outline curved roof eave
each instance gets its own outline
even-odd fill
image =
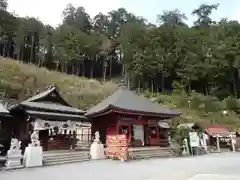
[[[112,105],[111,103],[110,105],[109,105],[103,109],[97,112],[92,113],[88,113],[88,112],[83,115],[91,117],[97,116],[110,110],[117,111],[119,111],[123,113],[130,114],[146,116],[158,117],[173,118],[182,114],[180,112],[176,112],[172,114],[162,113],[149,112],[139,111],[132,110],[126,109]]]

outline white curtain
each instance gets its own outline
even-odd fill
[[[61,131],[66,130],[70,131],[70,130],[72,131],[77,129],[77,127],[81,127],[83,124],[79,122],[67,121],[51,121],[39,119],[37,119],[36,121],[35,119],[34,126],[34,130],[47,130],[52,129],[53,131],[54,127],[59,127],[57,128]]]

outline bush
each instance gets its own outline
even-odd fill
[[[111,82],[102,83],[96,80],[79,77],[73,75],[69,75],[62,73],[54,71],[50,71],[44,68],[37,68],[36,66],[22,63],[20,65],[17,61],[3,58],[0,57],[0,91],[4,91],[3,93],[6,97],[13,98],[21,100],[25,99],[35,94],[37,90],[41,90],[45,89],[47,85],[53,84],[57,85],[61,94],[73,106],[78,108],[85,109],[97,103],[116,90],[118,84]]]
[[[239,112],[240,106],[240,101],[237,99],[233,97],[229,96],[230,97],[225,98],[223,101],[224,108],[227,110],[233,110],[231,111]]]

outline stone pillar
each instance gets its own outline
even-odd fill
[[[234,139],[232,134],[230,135],[231,141],[232,151],[235,152],[236,152],[235,145],[236,140]]]
[[[39,131],[34,131],[31,136],[31,142],[26,149],[24,155],[24,160],[23,158],[24,166],[27,167],[35,167],[42,166],[43,164],[43,152],[41,144],[40,146],[39,135]]]
[[[218,152],[222,151],[220,149],[219,136],[219,135],[216,136],[217,140],[217,152]]]
[[[92,159],[105,159],[106,157],[104,151],[104,147],[102,143],[100,141],[100,136],[98,131],[96,132],[95,133],[95,137],[94,141],[91,146],[90,149],[91,160]]]
[[[203,134],[203,142],[204,150],[207,152],[208,151],[207,146],[206,134],[204,132]]]

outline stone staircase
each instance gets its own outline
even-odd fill
[[[44,152],[43,157],[43,162],[44,166],[55,165],[70,163],[73,163],[86,161],[90,160],[90,158],[89,151],[69,151],[65,150],[67,151],[56,151]]]
[[[129,154],[129,158],[132,159],[142,159],[159,158],[165,158],[174,157],[173,153],[169,147],[144,147],[140,148],[129,148],[128,150]]]

